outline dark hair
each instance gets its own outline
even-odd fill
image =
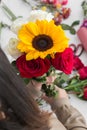
[[[28,90],[28,89],[20,77],[16,75],[16,73],[12,66],[9,62],[6,56],[0,48],[0,97],[3,103],[3,100],[5,105],[6,103],[7,107],[7,108],[10,108],[13,112],[16,117],[16,120],[13,122],[9,120],[1,120],[0,123],[0,128],[2,124],[2,128],[7,127],[8,127],[7,130],[30,130],[48,130],[48,120],[49,114],[44,112],[40,111],[36,102],[33,98],[31,94]],[[8,109],[6,110],[8,111],[10,109]]]

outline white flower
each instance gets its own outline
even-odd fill
[[[18,40],[16,38],[12,38],[9,40],[8,49],[9,53],[12,57],[16,59],[24,53],[22,53],[17,49]]]
[[[22,25],[27,23],[28,21],[22,18],[19,18],[17,19],[12,23],[11,28],[12,31],[17,34]]]
[[[38,20],[45,20],[49,21],[53,19],[54,16],[52,14],[42,10],[34,10],[30,12],[30,17],[29,15],[28,21],[36,22],[34,21]]]
[[[32,11],[31,11],[29,16],[28,19],[19,18],[14,21],[11,26],[11,30],[15,33],[17,34],[22,25],[27,23],[30,22],[34,22],[38,19],[39,20],[45,20],[49,21],[52,20],[53,16],[54,17],[52,14],[42,10],[34,10]]]

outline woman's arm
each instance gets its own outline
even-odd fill
[[[58,88],[58,97],[55,98],[51,100],[50,104],[52,108],[55,112],[58,118],[62,123],[68,130],[87,130],[87,126],[84,118],[78,110],[77,110],[72,106],[71,105],[68,98],[67,99],[67,95],[65,91],[65,90]]]
[[[69,101],[68,96],[65,90],[63,89],[61,89],[57,87],[56,88],[58,91],[58,96],[55,98],[50,98],[46,96],[43,96],[43,99],[47,101],[51,106],[52,110],[54,111],[61,123],[65,126],[67,130],[86,130],[87,128],[84,117],[81,115],[81,113],[72,106],[71,105]],[[29,88],[28,89],[32,88],[32,89],[31,93],[35,96],[39,97],[40,93],[41,93],[40,89],[42,88],[40,86],[38,90],[37,84],[36,87],[34,85],[30,84],[30,88],[28,85]]]

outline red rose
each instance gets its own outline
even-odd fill
[[[52,61],[52,64],[57,70],[60,70],[67,74],[70,74],[73,68],[73,52],[71,48],[66,48],[64,52],[60,53],[56,53],[55,56],[55,58],[50,60]]]
[[[78,70],[82,68],[83,66],[84,68],[84,65],[80,59],[79,57],[75,56],[74,58],[74,62],[73,69]]]
[[[27,78],[31,78],[41,76],[49,70],[50,66],[50,61],[47,59],[43,59],[39,58],[35,60],[26,61],[26,55],[23,55],[19,57],[16,62],[17,67],[19,70],[21,76]]]
[[[87,100],[87,86],[85,88],[84,86],[83,94],[84,92],[83,98]]]
[[[80,79],[83,80],[87,78],[87,66],[85,67],[84,67],[78,70],[79,76],[80,74]]]

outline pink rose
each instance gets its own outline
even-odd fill
[[[35,60],[26,61],[26,55],[24,55],[20,56],[16,61],[16,64],[21,76],[27,78],[31,78],[41,76],[45,73],[48,72],[48,71],[50,67],[50,61],[47,59],[43,59],[39,58]]]
[[[78,70],[82,68],[83,66],[84,68],[84,65],[80,59],[79,57],[75,56],[74,59],[74,63],[73,68],[74,70]]]
[[[84,67],[78,70],[79,76],[80,74],[80,79],[83,80],[87,78],[87,66],[85,67]]]
[[[55,56],[55,58],[53,59],[51,59],[52,65],[58,70],[60,70],[67,74],[70,74],[73,69],[73,52],[71,48],[66,48],[64,52],[60,53],[56,53]]]

